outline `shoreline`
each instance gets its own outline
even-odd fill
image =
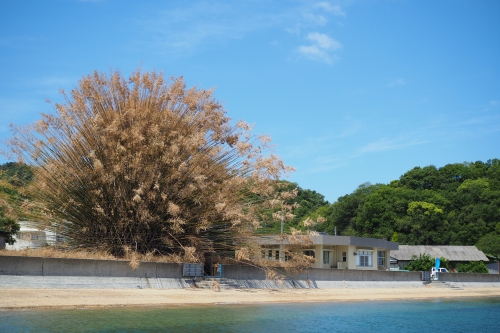
[[[178,307],[228,305],[242,305],[327,302],[374,301],[413,300],[439,299],[500,297],[500,288],[466,288],[462,290],[456,290],[445,288],[421,287],[423,288],[368,288],[346,289],[227,289],[219,291],[193,288],[183,289],[31,289],[0,289],[0,311],[17,310],[25,310],[95,308],[126,307]]]

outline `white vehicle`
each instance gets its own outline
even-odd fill
[[[437,273],[449,273],[449,271],[445,268],[440,268],[436,270],[436,268],[434,267],[432,267],[430,276],[431,278],[431,280],[437,280],[438,278]]]
[[[445,268],[439,268],[437,271],[435,267],[432,267],[431,271],[431,275],[432,274],[436,272],[441,273],[449,273],[449,271]]]

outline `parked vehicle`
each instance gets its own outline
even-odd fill
[[[437,280],[438,278],[437,273],[449,273],[449,271],[445,268],[441,268],[437,269],[434,267],[432,267],[430,276],[431,280]]]

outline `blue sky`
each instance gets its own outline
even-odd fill
[[[127,75],[139,66],[146,70],[161,70],[168,76],[184,76],[188,85],[216,89],[215,96],[223,102],[231,118],[254,123],[256,134],[269,134],[277,146],[276,153],[297,170],[289,179],[302,187],[318,191],[331,202],[353,191],[363,182],[388,183],[413,167],[500,158],[500,1],[426,1],[361,1],[193,1],[59,0],[37,1],[0,1],[0,141],[10,138],[9,124],[23,125],[37,121],[40,112],[50,112],[51,108],[44,100],[60,101],[58,89],[71,90],[82,76],[95,70],[106,72],[117,68]]]

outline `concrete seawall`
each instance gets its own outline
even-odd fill
[[[387,271],[320,269],[315,268],[309,269],[292,276],[281,270],[284,277],[282,281],[273,281],[265,280],[265,274],[263,270],[256,267],[235,265],[225,265],[223,271],[223,277],[229,279],[233,283],[238,284],[244,287],[259,288],[366,288],[397,288],[424,287],[420,277],[420,272],[395,272]]]
[[[103,260],[0,256],[0,288],[117,288],[135,288],[176,289],[194,286],[193,279],[182,277],[182,264],[172,263],[142,262],[134,271],[126,260]],[[240,265],[223,265],[223,278],[232,284],[241,288],[383,288],[418,288],[424,286],[420,278],[420,272],[402,272],[359,270],[315,269],[309,269],[294,275],[289,275],[284,271],[280,271],[285,279],[277,280],[266,280],[265,271],[257,267]],[[500,287],[500,275],[483,274],[440,273],[439,280],[465,287]]]
[[[129,264],[129,261],[115,260],[73,259],[57,258],[23,257],[0,256],[0,288],[140,288],[173,289],[189,287],[193,285],[193,280],[182,278],[182,264],[151,262],[142,262],[134,271]]]

